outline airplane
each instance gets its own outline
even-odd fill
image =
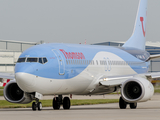
[[[70,109],[71,104],[69,97],[62,97],[69,94],[71,98],[73,95],[102,95],[112,93],[120,89],[121,93],[121,97],[119,99],[119,105],[120,109],[125,109],[129,103],[131,109],[137,109],[137,102],[146,102],[153,96],[154,92],[154,88],[150,81],[154,78],[160,77],[160,73],[147,73],[150,65],[150,60],[160,57],[160,55],[151,55],[145,50],[146,32],[147,4],[147,0],[140,0],[139,5],[135,26],[132,36],[128,40],[122,47],[103,46],[93,45],[74,44],[52,43],[37,45],[30,48],[24,51],[20,56],[16,64],[15,69],[15,76],[10,76],[16,79],[9,81],[4,88],[4,96],[6,100],[12,103],[16,103],[23,104],[29,103],[33,101],[32,106],[33,111],[42,109],[42,104],[40,101],[43,95],[53,95],[53,109],[59,109],[62,104],[64,109]],[[4,75],[0,75],[2,77]]]

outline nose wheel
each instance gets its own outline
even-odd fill
[[[39,100],[37,101],[32,103],[32,110],[35,111],[36,111],[37,107],[40,112],[42,109],[42,104],[43,103],[39,102]]]

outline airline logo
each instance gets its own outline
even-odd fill
[[[142,29],[144,37],[145,37],[145,33],[143,21],[144,21],[144,18],[142,17],[140,17],[140,20],[142,24]]]
[[[61,49],[59,49],[63,54],[64,55],[66,59],[85,59],[85,57],[83,53],[81,52],[66,52],[65,50]]]

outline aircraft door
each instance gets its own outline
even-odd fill
[[[64,61],[62,55],[59,53],[60,52],[55,49],[54,49],[52,50],[55,55],[57,58],[59,66],[59,75],[64,75],[65,73],[65,66]]]
[[[111,71],[111,66],[110,59],[108,58],[104,58],[105,60],[105,71]]]

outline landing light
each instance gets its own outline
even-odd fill
[[[104,78],[103,81],[108,81],[108,78]]]

